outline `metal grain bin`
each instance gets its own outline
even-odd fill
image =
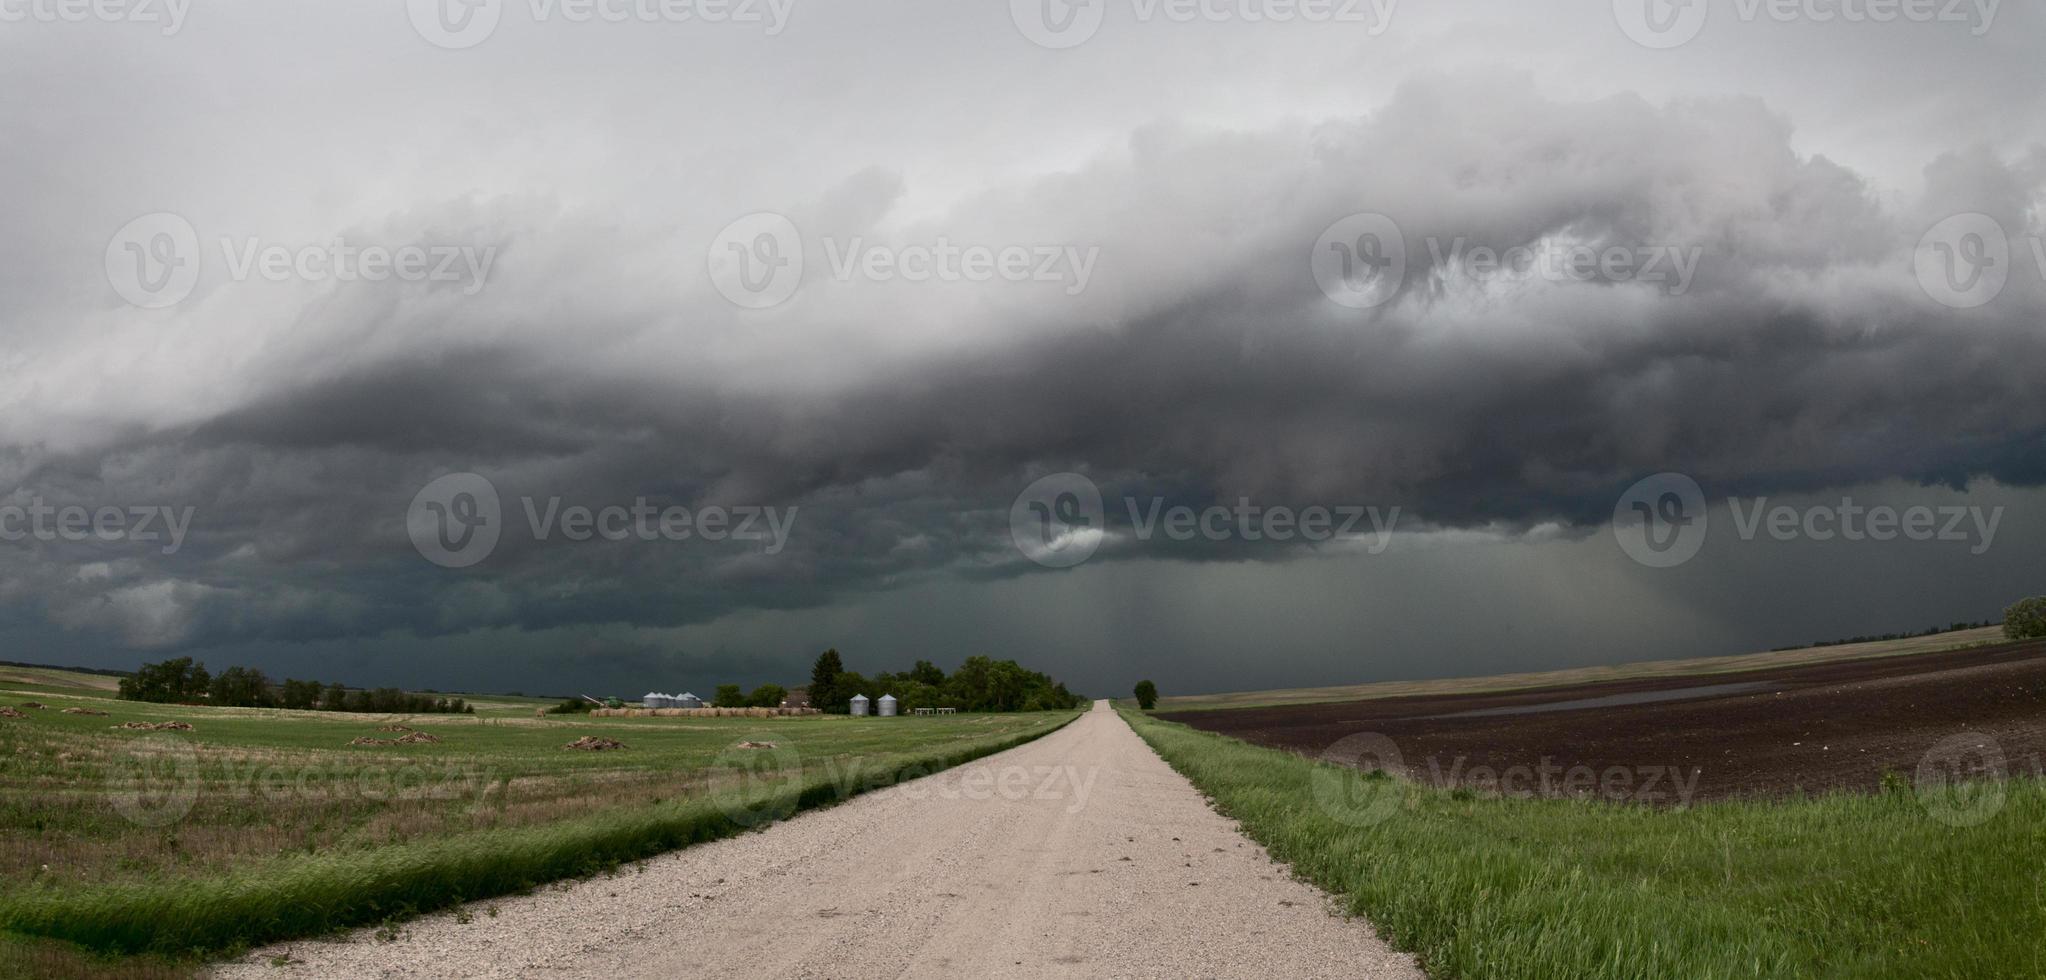
[[[649,709],[654,709],[668,706],[664,703],[668,700],[666,696],[658,693],[650,692],[642,696],[642,707]]]
[[[891,695],[884,695],[878,701],[878,715],[882,717],[892,717],[898,714],[898,700]]]
[[[850,713],[854,716],[867,716],[869,712],[869,699],[863,695],[856,695],[850,700]]]

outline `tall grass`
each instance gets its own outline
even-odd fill
[[[2002,809],[1979,827],[1952,827],[1933,819],[1907,786],[1876,795],[1841,794],[1775,802],[1718,802],[1675,811],[1595,801],[1480,797],[1326,764],[1127,711],[1123,714],[1150,745],[1299,876],[1345,898],[1352,913],[1368,916],[1391,943],[1416,954],[1431,977],[1497,978],[2046,977],[2046,784],[2031,778],[2012,780]]]
[[[100,885],[29,885],[0,896],[0,930],[65,940],[98,952],[198,956],[395,918],[480,898],[520,891],[551,880],[594,873],[671,849],[732,835],[758,825],[760,813],[771,819],[973,760],[1040,737],[1077,717],[1063,712],[1017,731],[936,746],[861,756],[857,774],[806,767],[794,778],[755,782],[653,805],[628,807],[544,825],[480,831],[341,852],[266,859],[224,875],[200,877],[166,876]]]

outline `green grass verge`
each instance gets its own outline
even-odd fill
[[[1993,817],[1974,827],[1954,827],[1934,819],[1911,789],[1770,802],[1720,802],[1673,810],[1580,800],[1491,798],[1437,789],[1252,745],[1123,709],[1140,736],[1297,875],[1337,895],[1437,978],[1748,978],[1752,977],[1971,978],[2046,976],[2046,781],[2025,777],[2002,784],[2007,798]]]
[[[332,854],[270,858],[222,876],[192,878],[163,876],[99,886],[50,887],[29,883],[0,896],[0,929],[27,936],[61,939],[97,952],[192,957],[229,952],[256,944],[381,922],[464,902],[524,890],[549,881],[595,873],[669,850],[746,831],[807,808],[828,804],[999,752],[1043,736],[1076,718],[1078,713],[1058,713],[1020,730],[936,747],[862,755],[850,766],[777,768],[772,752],[759,756],[770,769],[723,791],[544,825],[468,833]]]

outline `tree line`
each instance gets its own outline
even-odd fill
[[[232,666],[215,675],[188,656],[140,666],[134,674],[121,678],[117,695],[122,699],[158,703],[200,703],[222,706],[278,708],[368,713],[473,713],[473,708],[460,697],[408,693],[395,688],[349,689],[342,684],[290,679],[274,685],[259,668]]]
[[[919,660],[907,671],[899,673],[880,672],[870,678],[846,669],[839,652],[830,648],[816,659],[808,692],[811,706],[833,713],[848,713],[850,700],[857,694],[876,702],[882,695],[893,695],[904,713],[921,708],[948,707],[971,712],[999,712],[1069,710],[1078,706],[1081,698],[1044,673],[1027,670],[1012,660],[996,660],[983,656],[968,657],[950,676],[927,660]]]

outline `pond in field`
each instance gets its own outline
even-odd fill
[[[1773,682],[1742,682],[1661,690],[1638,691],[1552,702],[1495,707],[1431,716],[1428,720],[1528,714],[1707,698],[1754,692],[1776,686]]]

